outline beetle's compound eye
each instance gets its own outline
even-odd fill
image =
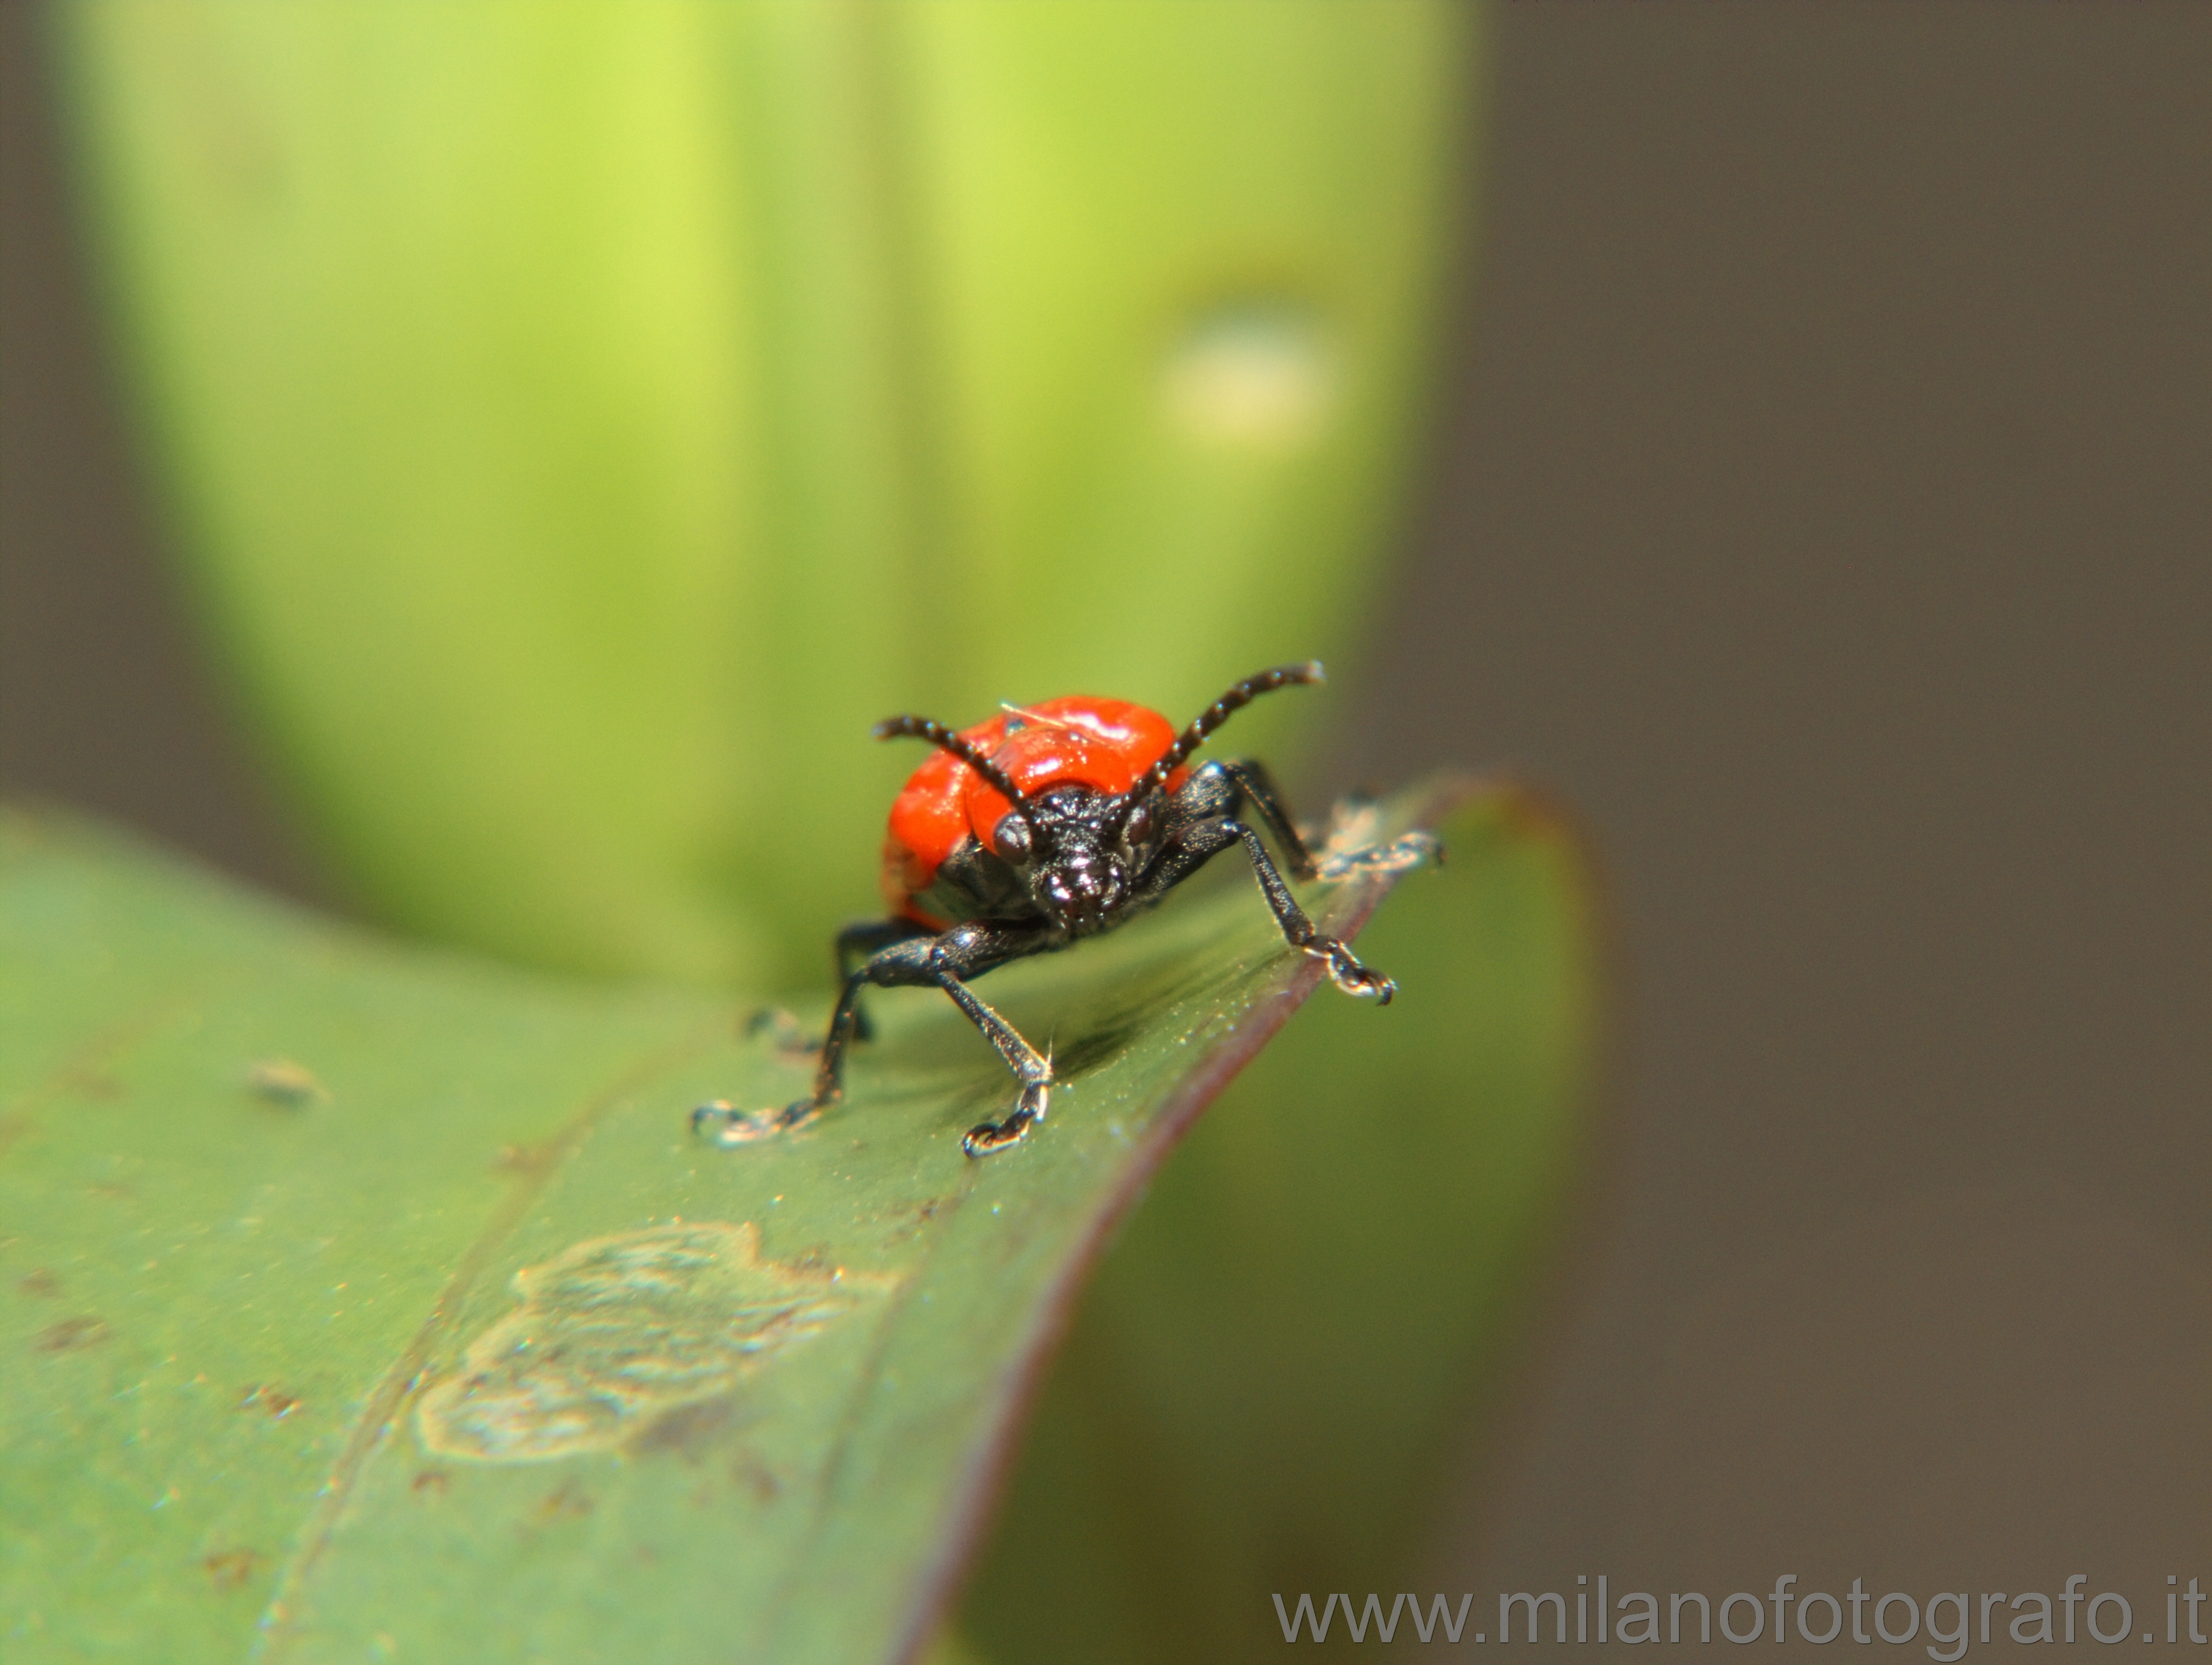
[[[1155,830],[1156,818],[1153,803],[1148,799],[1133,810],[1126,822],[1123,837],[1130,846],[1141,846],[1151,843]]]
[[[992,842],[996,853],[1004,860],[1018,864],[1027,860],[1032,850],[1031,833],[1026,822],[1019,814],[1011,812],[1000,819],[994,832]]]

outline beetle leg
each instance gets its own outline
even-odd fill
[[[1015,1107],[1003,1122],[980,1123],[963,1135],[962,1150],[971,1158],[990,1153],[1018,1141],[1033,1123],[1044,1118],[1052,1077],[1051,1063],[966,986],[967,980],[1009,960],[1055,947],[1055,940],[1042,920],[1016,923],[978,921],[958,926],[931,940],[927,975],[958,1006],[1000,1054],[1021,1085]]]
[[[1235,780],[1285,854],[1292,877],[1306,882],[1318,875],[1316,862],[1292,822],[1268,769],[1256,758],[1221,761],[1218,766]]]
[[[939,984],[1000,1052],[1021,1084],[1014,1111],[1002,1122],[980,1123],[963,1135],[962,1148],[971,1158],[988,1154],[1018,1141],[1032,1124],[1044,1118],[1053,1076],[1050,1058],[1037,1052],[1012,1026],[968,990],[961,980],[947,972]]]
[[[1255,875],[1289,944],[1327,962],[1333,981],[1343,991],[1387,1004],[1397,990],[1394,980],[1363,964],[1341,940],[1319,932],[1296,901],[1255,831],[1231,814],[1243,784],[1224,768],[1215,783],[1200,789],[1206,771],[1200,771],[1172,802],[1179,812],[1220,808],[1213,818],[1170,827],[1170,844],[1143,877],[1131,899],[1133,905],[1153,901],[1218,853],[1241,842],[1253,865]]]
[[[993,1044],[1023,1084],[1015,1111],[1004,1123],[980,1125],[963,1139],[969,1155],[984,1153],[1018,1139],[1031,1123],[1042,1118],[1051,1075],[1049,1062],[963,986],[964,981],[999,965],[1055,946],[1042,922],[971,922],[933,936],[923,931],[882,948],[846,976],[823,1041],[812,1093],[776,1111],[745,1112],[721,1100],[700,1106],[692,1112],[695,1130],[718,1121],[715,1139],[725,1146],[745,1143],[807,1125],[842,1098],[843,1060],[858,1027],[860,996],[866,988],[933,985],[943,989]]]
[[[834,949],[837,978],[842,981],[851,977],[856,959],[864,960],[887,947],[933,934],[928,928],[906,918],[896,917],[876,921],[863,921],[847,925],[836,937]],[[866,1041],[872,1038],[872,1026],[864,1010],[856,1007],[853,1021],[853,1039]]]

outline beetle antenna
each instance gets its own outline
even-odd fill
[[[1029,802],[1019,786],[995,763],[958,733],[931,719],[911,715],[902,715],[884,719],[873,726],[872,736],[879,741],[907,736],[921,738],[958,758],[1005,797],[1034,833],[1038,831],[1031,816]]]
[[[1138,804],[1162,786],[1170,776],[1232,714],[1263,693],[1287,686],[1317,684],[1325,681],[1323,667],[1317,659],[1299,664],[1279,666],[1256,674],[1232,686],[1194,719],[1170,748],[1133,786],[1127,796],[1121,819],[1124,822]]]

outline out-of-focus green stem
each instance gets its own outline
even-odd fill
[[[1466,126],[1469,14],[1444,0],[1079,0],[1048,7],[961,3],[433,4],[93,0],[55,12],[114,313],[193,590],[257,724],[333,863],[380,911],[414,930],[550,964],[704,978],[818,976],[826,930],[869,911],[883,808],[913,756],[870,747],[867,724],[896,709],[975,722],[1000,699],[1109,691],[1185,713],[1255,666],[1353,644],[1407,463]],[[1312,704],[1239,718],[1245,744],[1316,722]]]

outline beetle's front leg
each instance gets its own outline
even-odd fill
[[[1279,843],[1293,877],[1304,882],[1318,876],[1316,862],[1297,831],[1267,766],[1257,759],[1224,760],[1214,766],[1231,778]],[[1233,814],[1237,807],[1234,802],[1223,805],[1223,813]]]
[[[959,1007],[1000,1054],[1021,1086],[1014,1108],[1002,1122],[979,1123],[963,1135],[962,1149],[970,1159],[989,1154],[1018,1142],[1033,1124],[1044,1119],[1053,1077],[1050,1058],[1038,1051],[1007,1022],[966,987],[966,980],[1011,959],[1042,951],[1055,941],[1042,921],[1020,923],[975,922],[953,929],[933,940],[931,954],[933,978]]]
[[[1375,998],[1378,1005],[1387,1005],[1397,991],[1395,980],[1364,965],[1340,939],[1318,932],[1296,901],[1255,832],[1241,822],[1231,820],[1218,824],[1243,844],[1261,887],[1288,941],[1311,955],[1325,960],[1336,987],[1350,995]]]
[[[1327,962],[1333,982],[1344,992],[1388,1004],[1397,990],[1394,980],[1361,963],[1342,940],[1319,932],[1296,901],[1255,831],[1232,816],[1225,815],[1179,829],[1175,842],[1148,870],[1133,900],[1152,901],[1212,857],[1241,841],[1252,863],[1255,875],[1289,944]]]
[[[713,1137],[726,1147],[757,1141],[805,1126],[841,1098],[843,1060],[860,1021],[858,1001],[860,991],[870,984],[915,980],[890,975],[870,976],[878,961],[899,952],[896,948],[882,951],[844,978],[819,1055],[813,1088],[808,1097],[791,1102],[778,1111],[745,1111],[720,1099],[696,1107],[690,1121],[695,1134],[711,1123],[719,1123]]]
[[[806,1126],[842,1098],[843,1063],[858,1026],[860,995],[867,987],[939,986],[948,994],[992,1043],[1023,1084],[1015,1111],[1004,1123],[982,1125],[963,1137],[963,1147],[972,1157],[1012,1142],[1043,1115],[1051,1074],[1049,1062],[964,987],[964,979],[1053,945],[1042,921],[1020,923],[979,922],[961,925],[937,935],[919,934],[882,948],[845,977],[825,1037],[811,1093],[776,1111],[745,1112],[720,1099],[698,1107],[691,1114],[694,1131],[719,1122],[713,1137],[725,1147],[750,1142]]]

